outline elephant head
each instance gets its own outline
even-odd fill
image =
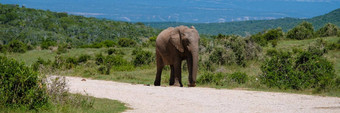
[[[189,75],[189,86],[194,87],[195,85],[198,68],[198,59],[199,47],[199,43],[200,37],[197,30],[192,26],[189,28],[185,26],[178,26],[171,32],[170,41],[176,48],[179,52],[183,54],[183,56],[186,56],[187,63],[188,67]]]

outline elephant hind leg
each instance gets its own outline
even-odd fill
[[[160,86],[161,84],[161,76],[163,68],[164,68],[164,64],[162,59],[160,55],[159,55],[157,51],[156,50],[157,59],[156,57],[157,63],[157,70],[156,77],[154,83],[155,86]]]

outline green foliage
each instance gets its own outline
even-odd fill
[[[305,22],[305,21],[301,23],[290,30],[289,30],[287,34],[287,38],[293,39],[297,39],[300,40],[314,38],[314,28],[312,24],[308,22]]]
[[[328,24],[324,24],[326,25],[324,26],[318,30],[316,31],[317,35],[321,37],[336,36],[337,34],[340,30],[336,25],[330,23],[326,23]]]
[[[67,46],[69,45],[59,45],[57,50],[57,54],[65,53],[69,50],[66,49],[71,48]]]
[[[103,64],[104,62],[105,57],[100,53],[101,54],[97,54],[95,57],[95,60],[97,65]]]
[[[110,74],[110,69],[111,71],[112,66],[119,66],[126,65],[129,63],[120,55],[110,55],[106,56],[106,57],[104,61],[104,65],[106,66],[106,70],[105,74],[108,74],[106,75]]]
[[[300,53],[294,58],[290,52],[279,51],[274,53],[270,59],[265,60],[264,64],[260,67],[263,74],[260,75],[262,83],[263,83],[270,87],[277,87],[283,89],[293,89],[300,90],[314,88],[318,91],[327,90],[333,85],[335,77],[334,68],[332,63],[328,61],[324,58],[318,55],[315,55],[311,52],[305,51]]]
[[[69,15],[66,13],[60,13],[42,10],[38,10],[29,8],[13,7],[10,5],[6,5],[0,4],[0,39],[6,44],[12,40],[17,39],[25,43],[30,42],[34,45],[41,44],[44,39],[49,39],[54,42],[58,43],[68,43],[77,46],[92,44],[92,43],[104,41],[105,46],[108,47],[112,47],[115,43],[105,41],[106,40],[116,40],[119,38],[130,38],[141,37],[146,38],[151,36],[155,36],[159,31],[150,27],[148,27],[142,24],[136,24],[125,22],[111,21],[111,20],[91,18],[81,16],[73,15]],[[41,48],[46,48],[48,44],[44,43]]]
[[[257,59],[259,55],[262,50],[260,46],[257,45],[254,41],[237,36],[228,36],[220,35],[215,37],[215,39],[217,39],[215,47],[213,47],[213,51],[212,52],[209,56],[209,61],[212,63],[216,63],[221,65],[230,64],[236,64],[242,66],[246,66],[246,60],[250,60]],[[221,46],[216,46],[216,45],[220,45]]]
[[[248,80],[248,75],[245,73],[240,72],[236,72],[232,74],[231,73],[230,78],[231,80],[239,84],[243,84],[247,82]]]
[[[0,76],[1,74],[0,81],[0,105],[8,106],[13,107],[19,107],[21,106],[26,107],[29,109],[38,109],[44,106],[48,103],[48,97],[46,93],[46,87],[42,81],[40,79],[38,73],[34,71],[30,68],[21,63],[18,62],[13,59],[9,59],[5,57],[0,56]]]
[[[77,61],[79,63],[84,63],[92,58],[90,57],[92,56],[85,54],[81,54],[83,55],[80,55]]]
[[[136,41],[133,40],[128,38],[120,38],[118,41],[118,45],[121,47],[132,47],[136,45]]]
[[[16,52],[23,53],[27,51],[27,49],[26,45],[22,42],[18,40],[15,40],[11,41],[8,45],[8,51],[11,52]]]
[[[121,50],[113,48],[111,48],[107,50],[108,55],[114,54],[117,55],[124,55],[124,52]]]
[[[45,66],[47,66],[51,64],[51,61],[50,60],[46,61],[41,58],[40,56],[37,61],[32,65],[33,70],[35,71],[39,71],[40,69],[40,67]]]
[[[153,60],[154,62],[154,54],[153,56],[152,52],[142,50],[140,47],[139,49],[137,48],[135,49],[134,49],[132,54],[135,55],[134,60],[133,58],[133,62],[135,66],[146,65],[150,64]]]
[[[47,39],[43,41],[42,40],[41,47],[43,49],[49,49],[50,46],[54,46],[57,44],[51,40]]]

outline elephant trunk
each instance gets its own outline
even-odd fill
[[[189,86],[191,87],[195,87],[196,85],[196,79],[198,68],[198,59],[199,61],[198,56],[198,52],[199,52],[198,48],[193,48],[195,49],[191,52],[192,56],[192,70],[190,70],[192,74],[188,76],[191,76],[191,80],[189,77],[189,82],[190,82]]]

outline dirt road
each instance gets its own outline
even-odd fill
[[[125,112],[146,113],[229,113],[238,112],[246,113],[248,112],[253,113],[257,112],[262,113],[273,112],[277,113],[278,112],[292,113],[297,112],[311,113],[315,112],[326,113],[340,113],[340,98],[332,97],[326,97],[292,94],[283,93],[263,92],[255,91],[233,90],[222,89],[204,88],[194,87],[196,88],[178,87],[161,87],[138,85],[108,81],[86,79],[86,81],[82,81],[82,78],[72,77],[67,77],[68,84],[71,92],[74,93],[86,91],[89,95],[100,98],[105,98],[118,100],[127,104],[132,109]]]

